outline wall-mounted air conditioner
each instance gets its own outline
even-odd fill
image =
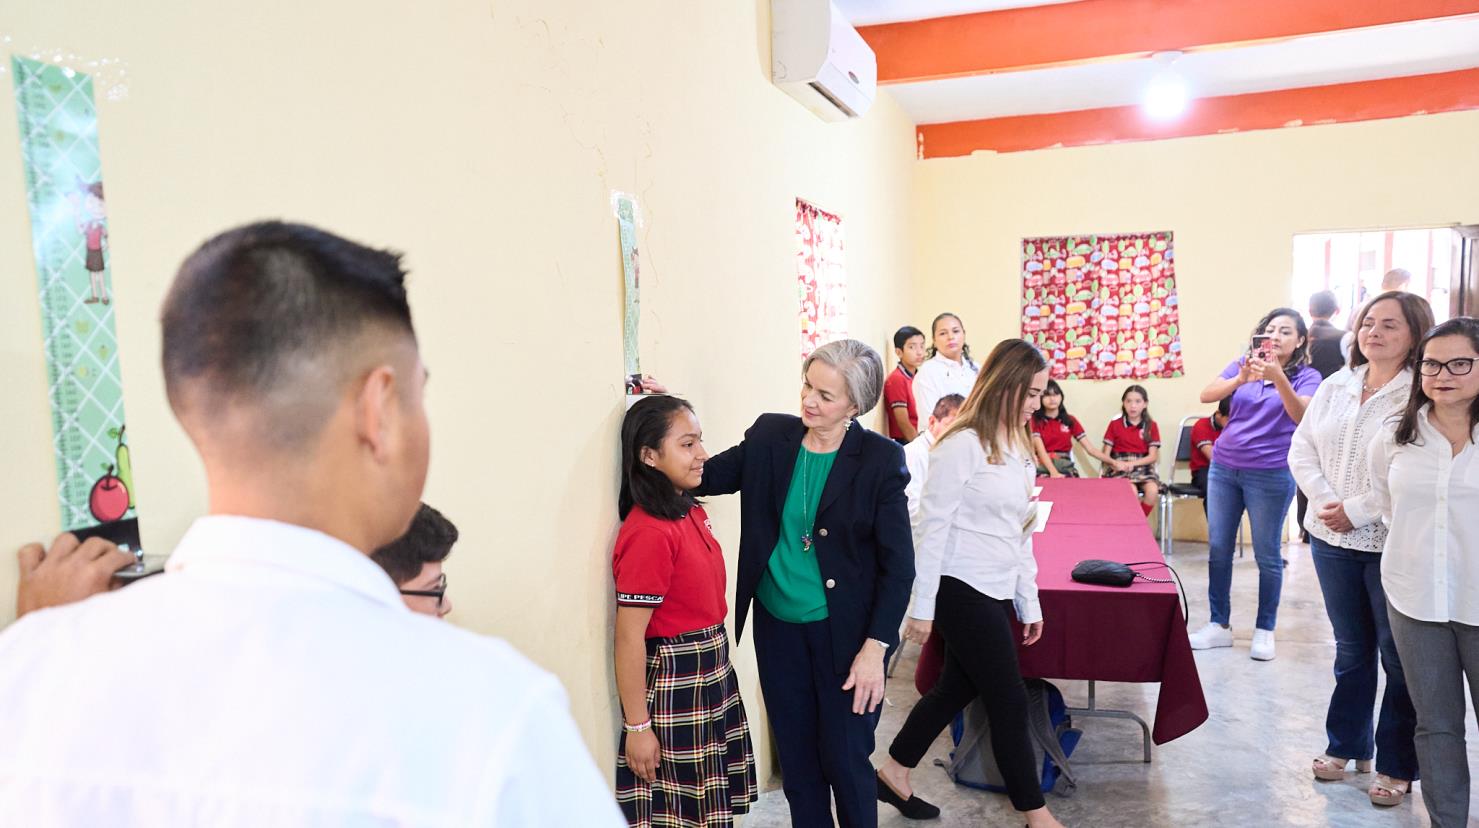
[[[829,0],[772,0],[772,81],[824,120],[839,121],[862,116],[871,105],[876,94],[877,70],[874,52]]]

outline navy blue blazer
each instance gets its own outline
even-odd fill
[[[877,639],[894,648],[915,577],[912,535],[904,490],[909,477],[901,445],[854,422],[846,433],[824,487],[814,525],[813,541],[826,594],[835,665],[838,675],[846,675],[866,639]],[[798,416],[764,413],[745,433],[743,442],[707,460],[701,485],[694,493],[701,496],[741,493],[741,532],[736,592],[736,642],[742,634],[751,602],[778,541],[782,509],[806,428]]]

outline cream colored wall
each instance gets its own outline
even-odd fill
[[[1020,335],[1020,239],[1031,236],[1174,230],[1186,377],[1145,381],[1152,411],[1168,441],[1181,417],[1213,409],[1198,402],[1198,393],[1230,361],[1264,311],[1291,303],[1292,235],[1311,230],[1448,224],[1479,221],[1479,168],[1473,164],[1479,140],[1479,111],[1391,120],[1140,143],[920,161],[915,196],[916,230],[914,316],[924,324],[943,308],[963,316],[974,352],[982,356],[1001,338]],[[1117,411],[1125,382],[1070,381],[1064,384],[1068,407],[1096,441]],[[1189,508],[1187,517],[1200,524],[1199,510]]]
[[[458,625],[505,637],[565,681],[578,722],[603,768],[613,761],[616,721],[611,663],[610,546],[615,534],[616,430],[623,410],[620,277],[610,189],[636,193],[643,212],[642,366],[695,401],[712,451],[730,446],[759,412],[794,410],[799,376],[792,220],[797,195],[844,215],[848,230],[849,312],[854,333],[881,347],[910,298],[913,126],[885,95],[860,123],[825,124],[768,83],[768,3],[584,2],[269,2],[203,5],[165,0],[128,4],[93,1],[12,8],[3,24],[19,49],[37,46],[127,61],[131,84],[127,101],[99,103],[123,372],[145,544],[166,551],[205,506],[200,465],[166,408],[158,366],[157,308],[179,259],[210,233],[257,218],[286,216],[408,252],[413,309],[433,380],[428,389],[434,448],[427,498],[460,524],[464,537],[448,566]],[[9,93],[0,111],[0,273],[0,362],[4,371],[0,548],[7,551],[57,529],[39,323],[13,108]],[[738,500],[721,497],[710,510],[732,562],[738,539]],[[760,696],[748,640],[736,657],[748,706],[758,716]],[[14,572],[0,564],[0,620],[12,617]],[[770,754],[758,733],[763,774]]]

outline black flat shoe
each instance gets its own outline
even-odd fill
[[[898,794],[878,774],[877,779],[877,797],[878,801],[891,805],[897,809],[906,819],[915,820],[923,820],[936,819],[941,815],[939,808],[911,794],[907,801]]]

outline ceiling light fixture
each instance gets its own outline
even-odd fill
[[[1185,78],[1173,68],[1173,64],[1183,55],[1179,50],[1153,53],[1151,60],[1156,69],[1145,89],[1142,105],[1147,115],[1153,120],[1162,121],[1172,120],[1185,112],[1189,102],[1189,90]]]

